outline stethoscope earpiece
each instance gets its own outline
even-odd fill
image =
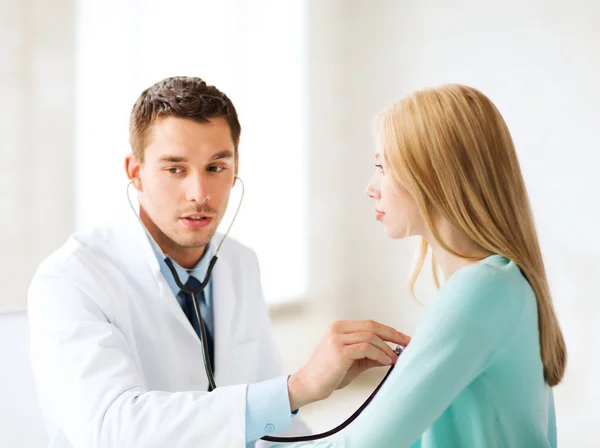
[[[137,176],[129,179],[128,188],[131,184],[138,192],[141,191],[140,179]]]

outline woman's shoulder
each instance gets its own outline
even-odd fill
[[[476,264],[465,267],[457,271],[441,288],[438,303],[443,303],[449,308],[458,312],[467,312],[471,315],[480,315],[483,319],[492,317],[496,320],[501,320],[503,316],[508,319],[514,318],[521,314],[528,304],[535,304],[535,296],[531,287],[518,266],[513,262],[499,255],[493,255]]]

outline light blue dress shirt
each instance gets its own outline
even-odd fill
[[[249,448],[263,435],[282,431],[290,427],[292,415],[290,407],[287,385],[288,375],[265,381],[248,385],[246,396],[246,443]],[[190,270],[185,269],[173,261],[173,264],[181,281],[184,285],[192,274],[199,282],[203,281],[211,259],[215,251],[214,245],[211,240],[203,256],[196,266]],[[153,241],[149,241],[158,260],[161,272],[181,306],[178,294],[180,291],[168,267]],[[204,291],[208,313],[202,314],[206,325],[212,332],[215,341],[214,322],[212,284],[211,280]]]

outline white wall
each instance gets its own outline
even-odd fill
[[[369,126],[375,113],[415,89],[452,81],[473,85],[491,97],[505,117],[514,138],[530,194],[559,318],[568,344],[569,365],[564,384],[556,389],[560,446],[597,446],[598,440],[593,423],[600,420],[600,359],[594,330],[600,315],[598,300],[600,264],[596,256],[599,244],[595,236],[598,219],[600,116],[600,59],[600,5],[586,1],[564,2],[396,1],[367,2],[358,0],[325,2],[311,1],[310,67],[311,217],[311,243],[312,305],[304,320],[315,323],[315,332],[303,332],[284,317],[274,317],[282,348],[298,346],[297,337],[286,328],[295,328],[308,342],[285,353],[287,364],[296,366],[311,348],[327,320],[343,317],[376,318],[411,333],[418,322],[421,311],[404,289],[411,254],[410,242],[388,242],[373,217],[372,205],[362,193],[372,170],[372,140]],[[311,416],[319,427],[327,426],[327,412],[314,412]],[[432,289],[425,276],[419,287],[425,298],[431,298]],[[320,405],[335,410],[338,398]],[[329,421],[338,421],[334,413]]]
[[[35,268],[41,259],[60,244],[72,230],[74,192],[69,177],[73,164],[73,135],[72,131],[74,102],[73,75],[73,2],[66,0],[47,2],[36,0],[0,2],[0,96],[2,103],[0,110],[0,248],[0,307],[24,307],[25,292]]]
[[[23,448],[40,448],[48,446],[48,441],[34,383],[29,356],[29,327],[25,310],[10,312],[0,309],[0,357],[2,364],[0,371],[0,432],[0,446],[8,448],[16,447]]]

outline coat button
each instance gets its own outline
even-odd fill
[[[272,424],[270,423],[265,426],[265,431],[270,432],[274,431],[275,430],[275,426]]]

